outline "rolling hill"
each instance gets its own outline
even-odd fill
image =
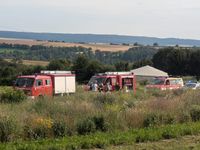
[[[118,44],[127,43],[132,44],[136,42],[140,44],[148,45],[152,45],[153,43],[157,43],[162,46],[176,45],[189,46],[200,46],[200,40],[187,39],[167,38],[146,37],[142,36],[132,36],[114,35],[86,34],[71,34],[51,33],[42,33],[24,32],[4,31],[0,31],[0,37],[3,38],[10,38],[25,39],[42,40],[53,41],[57,41],[77,43],[113,43]]]

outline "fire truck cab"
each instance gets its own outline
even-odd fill
[[[92,85],[96,82],[99,88],[100,87],[102,86],[102,91],[107,91],[106,86],[108,83],[111,87],[111,89],[110,91],[120,90],[125,89],[127,91],[131,91],[131,90],[135,92],[136,88],[136,80],[134,74],[129,72],[107,72],[103,73],[100,73],[93,76],[92,77],[89,81],[87,85],[87,90],[92,90]]]
[[[30,75],[22,76],[18,76],[15,82],[14,87],[16,89],[22,90],[26,93],[25,94],[33,98],[41,96],[50,96],[57,95],[61,94],[62,95],[66,93],[75,93],[75,74],[73,74],[69,71],[41,71],[41,74]]]

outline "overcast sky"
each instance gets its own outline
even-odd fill
[[[200,0],[0,0],[0,30],[25,31],[40,32],[73,33],[86,33],[109,34],[132,35],[162,37],[168,37],[187,38],[200,39]]]

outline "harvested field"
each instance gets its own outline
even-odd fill
[[[98,50],[103,51],[110,51],[114,52],[119,51],[126,51],[133,46],[117,45],[101,44],[87,44],[73,43],[57,42],[41,41],[32,40],[24,39],[14,39],[4,38],[0,38],[0,45],[1,43],[14,44],[20,44],[32,46],[33,45],[41,45],[45,46],[62,47],[68,47],[81,46],[86,48],[90,48],[94,51]]]
[[[37,65],[42,66],[46,66],[50,63],[47,61],[42,61],[28,60],[22,60],[22,63],[26,65],[39,66]],[[13,60],[9,59],[5,59],[6,61],[10,62]]]

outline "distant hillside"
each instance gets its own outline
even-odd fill
[[[132,44],[136,42],[140,44],[148,45],[152,45],[153,43],[157,43],[160,45],[164,46],[175,45],[194,46],[200,46],[200,40],[185,39],[167,38],[144,37],[142,36],[131,36],[111,35],[107,35],[87,34],[70,34],[50,33],[40,33],[22,32],[4,31],[0,31],[0,37],[5,38],[13,38],[41,40],[63,41],[68,42],[75,42],[94,43],[113,43],[118,44],[127,43]]]

